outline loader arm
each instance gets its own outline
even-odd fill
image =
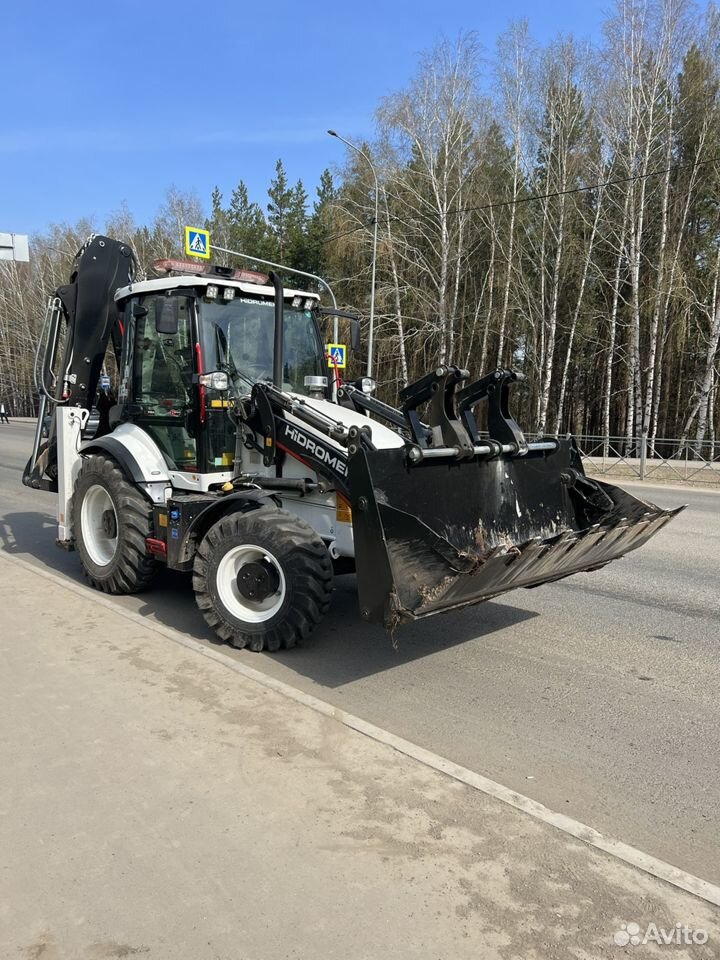
[[[318,412],[308,401],[279,389],[269,382],[259,382],[254,385],[250,398],[239,402],[240,417],[254,431],[247,441],[263,456],[264,466],[277,466],[277,478],[263,478],[263,486],[278,489],[286,488],[281,474],[283,460],[287,454],[304,463],[321,478],[322,485],[327,489],[334,489],[348,501],[350,495],[347,481],[348,467],[348,450],[351,440],[351,429],[344,425],[341,419],[334,420]]]

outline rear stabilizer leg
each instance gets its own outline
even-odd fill
[[[82,458],[79,452],[82,431],[89,417],[89,410],[80,408],[57,407],[57,456],[58,478],[58,503],[57,508],[58,530],[57,544],[65,548],[71,548],[73,537],[71,503],[76,478],[80,468]]]

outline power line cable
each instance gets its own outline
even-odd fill
[[[362,224],[334,236],[328,238],[323,242],[330,243],[339,240],[361,230],[367,229],[368,225],[373,226],[373,218],[371,218],[366,226],[366,224]]]
[[[606,187],[632,182],[667,173],[675,169],[691,166],[696,167],[720,162],[720,157],[714,157],[704,160],[675,164],[647,172],[626,177],[610,179],[593,184],[542,194],[537,194],[504,201],[495,201],[477,206],[465,208],[461,211],[449,211],[447,215],[457,215],[464,213],[477,212],[526,203],[533,201],[549,199],[586,192]],[[413,223],[413,219],[404,218],[392,215],[390,219],[396,222]]]

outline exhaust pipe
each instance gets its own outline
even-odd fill
[[[275,298],[274,333],[273,360],[273,384],[278,390],[282,390],[283,386],[284,316],[284,290],[282,282],[278,274],[271,270],[269,278],[273,285]]]

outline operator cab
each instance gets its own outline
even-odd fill
[[[227,269],[224,274],[210,273],[174,276],[135,283],[118,290],[114,297],[121,315],[124,331],[116,418],[140,425],[158,445],[170,470],[188,474],[224,473],[232,470],[235,447],[235,428],[227,413],[229,392],[199,382],[204,373],[225,372],[233,394],[249,394],[255,381],[272,380],[275,291],[264,275]],[[284,290],[283,390],[307,395],[306,380],[323,376],[324,350],[316,318],[319,295],[297,290]]]

